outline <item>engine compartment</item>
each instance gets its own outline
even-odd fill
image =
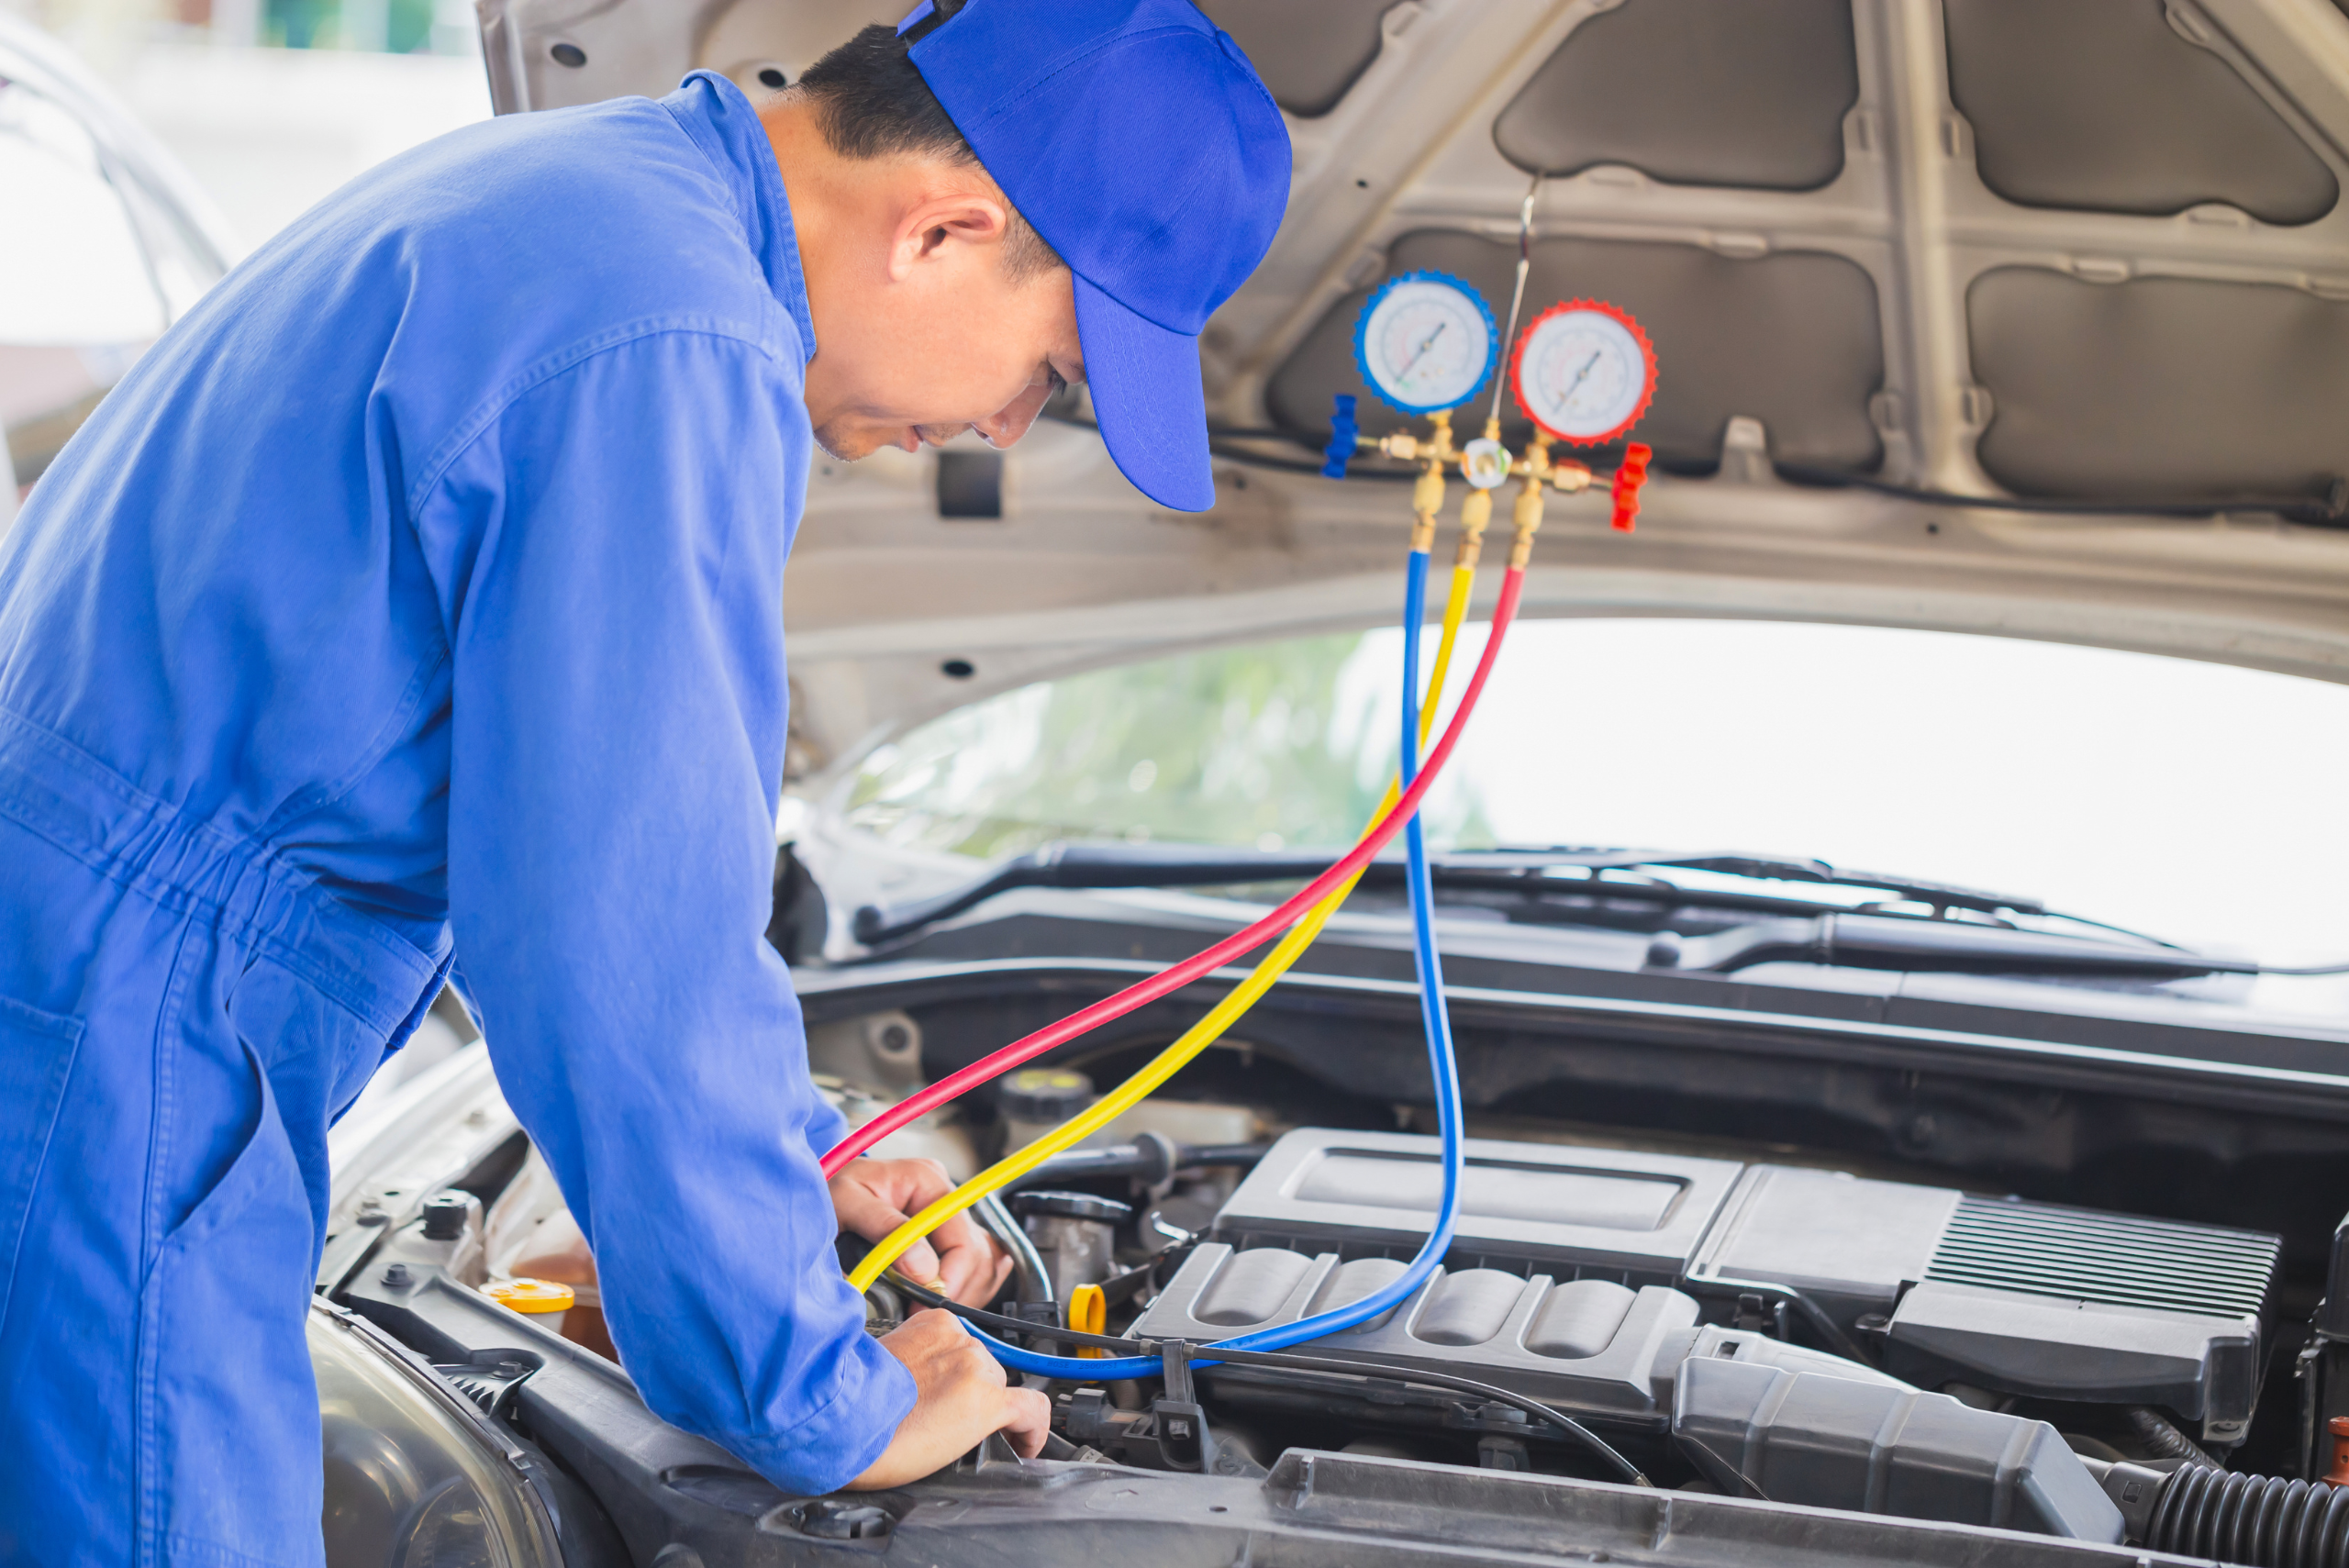
[[[1546,1410],[1609,1443],[1660,1490],[2107,1542],[2190,1544],[2188,1535],[2148,1537],[2150,1499],[2188,1489],[2273,1485],[2324,1473],[2335,1340],[2311,1329],[2309,1259],[2323,1238],[2110,1208],[1998,1191],[1995,1175],[1952,1180],[1857,1151],[1649,1127],[1488,1117],[1469,1142],[1460,1222],[1443,1268],[1401,1307],[1358,1328],[1295,1348],[1344,1369],[1241,1366],[1190,1351],[1160,1380],[1052,1383],[1055,1440],[1046,1461],[1192,1483],[1275,1480],[1306,1454],[1411,1467],[1431,1499],[1467,1497],[1478,1474],[1605,1485],[1617,1477]],[[1201,1066],[1206,1099],[1163,1096],[1030,1174],[999,1219],[1030,1257],[992,1307],[1046,1351],[1079,1293],[1098,1292],[1103,1329],[1145,1346],[1202,1345],[1358,1298],[1402,1270],[1437,1207],[1437,1144],[1411,1128],[1416,1108],[1299,1080],[1245,1046]],[[448,1181],[470,1198],[441,1208],[463,1233],[431,1241],[398,1211],[329,1240],[327,1288],[436,1361],[490,1353],[439,1343],[417,1318],[438,1269],[460,1296],[510,1273],[562,1276],[578,1294],[560,1335],[608,1366],[593,1262],[519,1130]],[[935,1073],[936,1013],[867,1013],[810,1029],[811,1064],[852,1121]],[[1091,1095],[1085,1074],[1060,1067],[1057,1087],[1005,1079],[995,1095],[911,1128],[879,1153],[938,1157],[956,1178],[1064,1117]],[[921,1306],[886,1280],[867,1295],[876,1332]],[[407,1286],[384,1285],[391,1259],[412,1270]]]
[[[1250,1474],[1297,1446],[1518,1472],[1594,1473],[1568,1431],[1521,1410],[1410,1385],[1414,1373],[1464,1377],[1533,1399],[1593,1429],[1664,1485],[2118,1541],[2125,1529],[2106,1474],[2241,1443],[2258,1402],[2282,1238],[2013,1200],[1803,1167],[1613,1147],[1469,1140],[1459,1226],[1444,1267],[1401,1307],[1297,1350],[1351,1362],[1353,1373],[1317,1375],[1203,1364],[1191,1398],[1206,1435],[1186,1446],[1167,1442],[1168,1399],[1079,1386],[1059,1395],[1061,1432],[1130,1465]],[[1401,1273],[1438,1207],[1437,1141],[1410,1134],[1298,1128],[1269,1145],[1202,1229],[1174,1239],[1163,1210],[1097,1203],[1085,1219],[1074,1190],[1028,1191],[1016,1199],[1034,1237],[1068,1248],[1071,1229],[1096,1229],[1089,1255],[1127,1261],[1085,1282],[1128,1304],[1110,1321],[1128,1339],[1202,1346],[1357,1300]],[[1146,1142],[1094,1154],[1094,1167],[1145,1162]]]
[[[1032,1381],[1055,1396],[1053,1460],[1207,1477],[1263,1478],[1298,1451],[1469,1470],[1610,1480],[1569,1423],[1587,1427],[1660,1487],[2116,1543],[2133,1536],[2121,1495],[2205,1452],[2239,1446],[2258,1405],[2283,1245],[2280,1236],[2007,1199],[1796,1165],[1602,1145],[1470,1139],[1459,1228],[1444,1265],[1407,1302],[1356,1328],[1296,1347],[1331,1370],[1215,1364],[1212,1343],[1360,1298],[1400,1273],[1435,1212],[1441,1172],[1436,1140],[1418,1134],[1299,1127],[1268,1142],[1187,1145],[1159,1130],[1060,1155],[1011,1199],[1024,1261],[996,1309],[1044,1329],[1078,1322],[1092,1292],[1109,1332],[1149,1345],[1184,1347],[1163,1385]],[[536,1152],[525,1151],[485,1207],[468,1191],[441,1194],[389,1253],[475,1289],[532,1267],[574,1286],[577,1307],[538,1324],[606,1358],[593,1262]],[[1162,1120],[1187,1130],[1230,1128],[1230,1109],[1170,1101]],[[876,1332],[916,1307],[898,1284],[868,1295]],[[1025,1085],[1011,1083],[1003,1104],[1018,1114]]]
[[[1468,1369],[1598,1415],[1653,1414],[1653,1340],[1752,1296],[1785,1339],[1790,1312],[1817,1313],[1803,1328],[1845,1353],[1926,1388],[1955,1383],[2003,1395],[2111,1406],[2159,1406],[2197,1424],[2204,1444],[2230,1448],[2243,1440],[2255,1404],[2281,1237],[2006,1200],[1806,1168],[1562,1145],[1471,1140],[1453,1265],[1405,1309],[1331,1339],[1363,1359]],[[1286,1134],[1241,1184],[1133,1332],[1200,1340],[1297,1317],[1362,1296],[1397,1273],[1436,1208],[1438,1168],[1434,1139],[1308,1129]]]

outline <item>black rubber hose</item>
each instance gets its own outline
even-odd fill
[[[2182,1460],[2198,1468],[2222,1470],[2226,1467],[2192,1440],[2182,1429],[2149,1407],[2134,1407],[2128,1413],[2133,1427],[2141,1439],[2159,1458]]]
[[[2349,1488],[2286,1478],[2237,1473],[2189,1465],[2172,1473],[2149,1516],[2143,1545],[2150,1550],[2258,1568],[2349,1568]]]
[[[1147,1136],[1137,1142],[1066,1151],[1050,1157],[1001,1189],[1006,1192],[1097,1179],[1134,1178],[1150,1184],[1163,1180],[1177,1171],[1211,1166],[1250,1167],[1260,1162],[1273,1146],[1269,1143],[1196,1146],[1179,1144],[1159,1136]]]
[[[1768,1301],[1786,1303],[1811,1329],[1824,1350],[1870,1368],[1878,1366],[1876,1358],[1841,1328],[1813,1298],[1800,1289],[1778,1283],[1715,1276],[1688,1276],[1682,1281],[1682,1288],[1689,1294],[1718,1298],[1753,1295]]]

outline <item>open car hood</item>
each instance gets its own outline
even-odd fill
[[[1527,614],[1780,617],[1998,634],[2155,651],[2343,681],[2349,673],[2349,15],[2318,0],[1202,0],[1250,54],[1289,117],[1297,170],[1286,218],[1264,263],[1201,340],[1211,417],[1221,426],[1286,431],[1301,444],[1235,443],[1308,471],[1219,460],[1217,507],[1196,517],[1159,509],[1123,481],[1089,429],[1043,423],[997,467],[984,448],[819,463],[788,584],[797,772],[821,767],[871,732],[1064,669],[1210,640],[1364,626],[1390,617],[1408,490],[1309,473],[1335,394],[1361,394],[1367,431],[1393,427],[1355,373],[1352,324],[1369,290],[1400,271],[1442,267],[1508,308],[1521,201],[1538,172],[1527,317],[1563,297],[1603,296],[1636,313],[1657,349],[1661,384],[1642,428],[1658,462],[1636,534],[1610,533],[1603,491],[1556,502],[1526,588]],[[757,96],[868,21],[895,21],[909,0],[480,0],[493,91],[501,112],[668,91],[688,69],[719,69]],[[1810,483],[1818,471],[2047,509],[1994,509]],[[2177,517],[2154,507],[2252,498],[2300,500],[2298,520],[2249,507]]]

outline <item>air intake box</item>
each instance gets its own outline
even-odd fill
[[[1754,1491],[1776,1501],[1989,1526],[2111,1543],[2123,1539],[2123,1516],[2050,1424],[1972,1408],[1943,1396],[1705,1356],[1691,1356],[1680,1371],[1672,1431],[1713,1485],[1732,1496]]]
[[[1607,1281],[1631,1289],[1682,1287],[1716,1298],[1738,1280],[1799,1287],[1847,1328],[1880,1318],[1886,1370],[1928,1386],[1955,1380],[2008,1392],[2089,1402],[2158,1404],[2199,1423],[2209,1442],[2239,1441],[2256,1401],[2265,1329],[2281,1246],[2278,1237],[2013,1201],[1815,1170],[1572,1145],[1469,1140],[1460,1221],[1446,1267],[1553,1282]],[[1243,1262],[1252,1249],[1273,1248],[1305,1260],[1408,1259],[1424,1237],[1440,1195],[1439,1143],[1432,1138],[1303,1129],[1285,1136],[1220,1211],[1212,1234]],[[1520,1346],[1487,1370],[1517,1373]]]

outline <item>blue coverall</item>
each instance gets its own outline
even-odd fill
[[[326,1129],[420,1018],[455,955],[509,1102],[551,1163],[597,1256],[609,1329],[649,1405],[798,1491],[833,1488],[871,1463],[913,1402],[909,1374],[871,1339],[830,1249],[836,1224],[816,1160],[841,1127],[809,1083],[799,1014],[782,961],[764,944],[786,717],[781,581],[813,450],[802,376],[815,346],[784,183],[751,105],[721,78],[697,74],[674,95],[505,118],[443,137],[344,188],[238,268],[140,361],[41,479],[0,554],[0,1561],[271,1565],[319,1560],[320,1429],[303,1328],[328,1200]]]

